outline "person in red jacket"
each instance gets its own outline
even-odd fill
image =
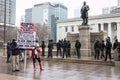
[[[31,58],[33,59],[33,63],[34,71],[36,71],[36,60],[38,60],[40,68],[40,70],[43,70],[41,61],[40,56],[40,47],[37,45],[35,45],[35,47],[30,49],[32,52]]]

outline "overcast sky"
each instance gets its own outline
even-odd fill
[[[68,18],[73,18],[74,16],[74,9],[79,8],[80,6],[80,9],[83,4],[83,1],[87,1],[86,2],[89,6],[90,8],[89,15],[97,15],[102,14],[102,8],[107,7],[117,6],[117,0],[16,0],[16,25],[19,26],[20,22],[21,16],[25,14],[25,9],[30,8],[32,8],[34,4],[37,4],[45,2],[52,2],[50,3],[54,2],[58,2],[62,3],[66,6],[68,7]]]

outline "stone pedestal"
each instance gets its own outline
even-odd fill
[[[79,26],[79,41],[81,42],[81,46],[80,53],[81,51],[81,56],[91,56],[91,50],[90,37],[90,32],[91,28],[88,26]]]
[[[119,55],[120,57],[120,51],[119,53],[117,49],[115,49],[113,55],[114,60],[116,61],[120,61]]]

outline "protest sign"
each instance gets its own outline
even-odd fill
[[[34,46],[35,45],[36,37],[36,32],[18,32],[17,39],[17,43],[20,48],[29,48]]]

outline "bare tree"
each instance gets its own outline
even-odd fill
[[[7,26],[5,32],[5,42],[8,41],[12,40],[13,38],[16,39],[17,37],[17,33],[18,29],[15,27],[11,27]],[[2,28],[0,28],[0,33],[1,31],[0,36],[0,40],[3,41],[4,39],[4,29]]]
[[[17,34],[18,28],[14,27],[8,27],[6,30],[6,40],[8,41],[13,39],[17,39]]]
[[[4,39],[4,32],[3,28],[0,28],[0,41],[3,41]]]
[[[49,29],[49,26],[46,26],[44,23],[43,25],[36,23],[35,25],[35,29],[37,36],[40,42],[41,41],[45,41],[51,39],[51,33]]]

